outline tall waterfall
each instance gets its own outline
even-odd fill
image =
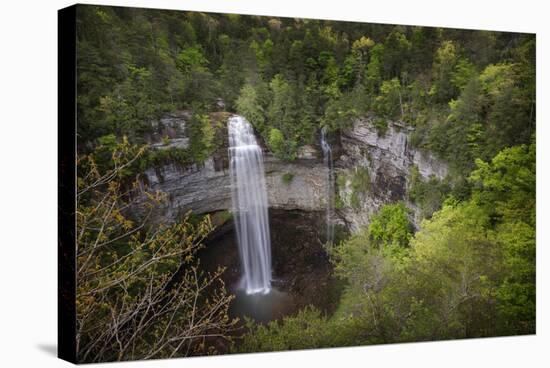
[[[230,171],[232,193],[233,211],[243,274],[242,282],[247,294],[268,293],[271,288],[271,249],[268,216],[268,206],[264,171],[262,150],[255,138],[251,124],[244,118],[240,116],[232,116],[228,122],[229,141]]]
[[[334,239],[334,225],[332,220],[333,216],[334,208],[334,174],[333,169],[332,150],[327,140],[327,136],[326,127],[321,128],[321,147],[323,152],[324,162],[326,169],[326,178],[327,200],[326,212],[327,234],[326,233],[328,243],[332,244]]]

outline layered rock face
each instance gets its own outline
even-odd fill
[[[167,194],[167,200],[158,211],[157,216],[161,216],[164,220],[173,221],[180,215],[190,210],[198,214],[230,209],[231,205],[231,191],[229,174],[228,170],[215,170],[214,158],[209,158],[202,166],[196,165],[185,168],[175,164],[171,164],[156,168],[149,168],[145,173],[149,186],[154,191],[158,190]]]
[[[409,142],[410,131],[405,127],[391,121],[385,134],[379,135],[371,119],[362,119],[355,122],[353,128],[341,137],[339,154],[335,155],[335,169],[338,178],[336,188],[340,204],[337,208],[337,219],[353,231],[368,223],[371,216],[384,204],[406,199],[407,179],[413,166],[417,167],[421,176],[427,178],[434,176],[441,179],[447,175],[447,166],[428,153],[411,148]],[[157,210],[158,221],[174,221],[180,215],[190,210],[199,214],[231,209],[231,193],[229,173],[227,162],[227,152],[218,152],[202,164],[184,168],[173,164],[148,169],[145,173],[150,189],[164,191],[168,197],[166,204]],[[273,209],[316,211],[325,210],[327,202],[326,168],[323,164],[321,154],[317,148],[309,146],[302,151],[298,159],[292,162],[282,162],[266,152],[264,164],[269,205]],[[185,116],[169,116],[169,127],[178,127],[176,132],[166,146],[184,143]],[[407,203],[414,210],[414,204]],[[415,217],[414,222],[420,221]]]
[[[315,158],[305,158],[299,159],[291,163],[285,163],[271,156],[267,158],[265,162],[266,178],[269,206],[275,209],[317,211],[322,210],[326,208],[327,189],[325,183],[326,168],[323,165],[322,160]],[[286,181],[284,175],[290,176]]]
[[[338,180],[337,193],[342,201],[338,213],[351,230],[356,230],[361,226],[369,223],[369,217],[385,204],[405,200],[414,213],[413,221],[417,226],[419,221],[418,212],[414,204],[407,202],[407,182],[412,168],[417,167],[421,176],[426,179],[433,176],[442,180],[447,174],[447,166],[427,152],[412,148],[409,143],[412,129],[398,123],[388,122],[388,127],[384,134],[378,134],[372,119],[360,119],[355,122],[352,129],[345,133],[341,137],[342,154],[336,162]]]
[[[178,216],[190,210],[199,214],[231,209],[231,192],[229,172],[227,167],[219,167],[214,158],[210,158],[202,165],[194,165],[185,169],[174,164],[163,166],[159,168],[150,168],[145,173],[150,189],[165,192],[168,196],[168,200],[158,213],[168,220],[175,220]],[[324,180],[324,168],[321,161],[314,159],[301,159],[291,163],[285,163],[272,157],[268,156],[264,162],[266,174],[266,182],[269,206],[274,209],[317,211],[324,209],[327,195]],[[283,175],[289,175],[291,179],[284,180]]]

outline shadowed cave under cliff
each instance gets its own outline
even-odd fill
[[[216,228],[204,242],[205,247],[199,252],[202,267],[207,271],[213,272],[220,266],[225,268],[222,278],[230,292],[236,296],[230,308],[230,316],[242,319],[246,316],[260,322],[266,322],[290,315],[309,305],[313,305],[324,313],[330,314],[334,312],[340,296],[340,282],[333,274],[333,269],[323,245],[325,241],[326,233],[325,213],[321,211],[312,211],[269,209],[269,220],[271,236],[273,289],[269,295],[246,295],[239,287],[239,282],[242,275],[236,236],[233,220],[230,218]]]

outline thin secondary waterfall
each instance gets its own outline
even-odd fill
[[[334,174],[333,169],[332,150],[327,140],[327,136],[326,127],[321,128],[321,146],[323,153],[324,161],[326,168],[326,178],[327,200],[326,212],[327,234],[327,243],[332,244],[334,239],[334,225],[332,220],[333,216],[334,206]]]
[[[230,166],[230,172],[232,191],[233,212],[243,273],[243,286],[247,294],[268,293],[271,288],[271,248],[268,215],[268,207],[262,149],[257,143],[251,124],[244,118],[240,116],[232,116],[228,122]]]

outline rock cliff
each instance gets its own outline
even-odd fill
[[[352,128],[341,136],[342,155],[336,160],[337,172],[337,193],[341,201],[338,213],[341,219],[353,230],[369,222],[369,217],[379,209],[383,204],[404,200],[414,212],[413,222],[417,225],[419,221],[418,212],[414,204],[407,202],[407,183],[411,169],[416,166],[421,176],[426,179],[432,176],[442,179],[447,175],[447,166],[427,152],[412,148],[409,142],[412,129],[395,122],[388,122],[387,130],[383,134],[379,134],[372,119],[356,119]]]
[[[164,206],[160,209],[159,214],[169,220],[173,220],[190,209],[195,213],[207,213],[231,209],[231,192],[229,172],[228,168],[216,166],[214,158],[210,158],[202,165],[194,165],[185,169],[174,164],[165,165],[159,168],[150,168],[145,173],[150,189],[164,192],[168,195],[168,199]],[[266,183],[268,195],[269,207],[277,209],[292,210],[299,209],[309,211],[318,211],[325,208],[327,194],[324,180],[325,174],[325,169],[321,161],[316,159],[300,159],[290,163],[285,163],[267,154],[265,159]],[[284,180],[283,175],[288,175],[289,179]]]
[[[447,166],[426,152],[411,148],[409,142],[410,128],[389,121],[387,132],[379,135],[372,120],[367,118],[355,121],[353,128],[341,136],[338,157],[334,157],[335,161],[337,201],[337,219],[353,231],[361,226],[369,223],[369,219],[383,204],[406,199],[407,179],[413,166],[417,167],[422,177],[427,178],[431,176],[442,178],[447,174]],[[226,152],[221,152],[206,160],[204,164],[183,167],[173,164],[148,169],[145,173],[150,189],[164,191],[168,197],[166,204],[158,209],[157,216],[168,221],[173,221],[181,214],[191,210],[196,213],[207,213],[231,209],[231,191]],[[269,206],[274,209],[291,210],[320,211],[326,208],[327,189],[326,184],[326,168],[323,164],[321,154],[317,148],[308,146],[296,161],[290,162],[280,161],[266,151],[265,166]],[[185,114],[168,116],[162,129],[168,129],[170,140],[165,146],[186,143],[185,130]],[[407,203],[414,211],[415,205]],[[415,217],[414,222],[420,220]]]

